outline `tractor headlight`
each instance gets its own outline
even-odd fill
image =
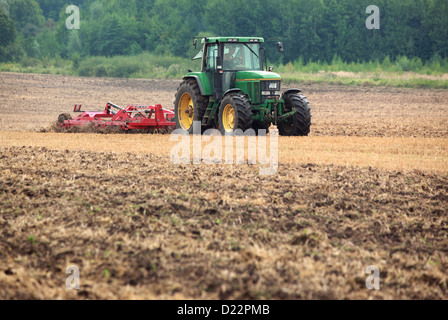
[[[269,84],[269,88],[270,90],[274,90],[278,89],[278,84],[275,82],[270,82]]]
[[[261,92],[262,96],[280,96],[280,91],[263,91]]]

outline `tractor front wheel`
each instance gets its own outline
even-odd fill
[[[308,100],[302,95],[295,93],[291,93],[284,96],[285,106],[283,113],[288,113],[295,109],[295,113],[292,116],[285,120],[278,123],[279,134],[285,136],[306,136],[310,133],[311,119],[311,111]]]
[[[230,94],[232,95],[225,96],[223,100],[221,101],[219,109],[218,121],[221,134],[226,135],[233,135],[236,129],[241,129],[243,132],[252,127],[252,112],[251,105],[247,97],[243,95],[239,94]]]

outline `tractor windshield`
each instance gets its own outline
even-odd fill
[[[260,55],[260,43],[224,43],[224,50],[223,69],[230,71],[257,70],[262,70],[261,62],[259,57]]]

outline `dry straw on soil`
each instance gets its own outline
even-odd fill
[[[398,138],[348,137],[337,136],[333,137],[279,137],[279,165],[315,163],[370,167],[374,167],[392,170],[412,171],[416,170],[431,173],[448,173],[448,139],[440,138]],[[94,151],[98,150],[125,153],[164,155],[168,157],[176,141],[170,141],[170,135],[156,134],[138,134],[132,135],[120,134],[106,135],[90,133],[46,133],[24,132],[0,132],[0,142],[2,146],[29,146],[44,147],[51,149],[87,150]],[[210,142],[205,142],[202,145],[203,149]],[[267,151],[270,147],[268,138]],[[247,154],[247,140],[245,144]],[[223,140],[222,145],[226,145]]]
[[[395,298],[403,299],[446,298],[448,282],[447,274],[448,228],[446,217],[448,182],[447,176],[418,173],[392,172],[369,168],[356,168],[312,164],[281,166],[275,176],[259,176],[257,166],[218,166],[172,165],[167,158],[141,154],[64,150],[30,147],[2,147],[0,159],[0,262],[0,298],[161,298],[243,299],[256,298],[281,299],[314,298],[324,299]],[[77,264],[81,275],[81,291],[65,290],[65,267]],[[370,265],[378,265],[381,273],[381,291],[367,291],[365,268]]]

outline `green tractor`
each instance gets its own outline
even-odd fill
[[[309,103],[299,89],[289,89],[281,94],[281,78],[279,74],[272,72],[272,67],[267,68],[266,52],[263,47],[264,39],[259,37],[204,37],[201,41],[201,50],[193,59],[202,59],[201,72],[188,71],[179,87],[175,96],[174,108],[176,128],[193,133],[193,122],[197,121],[201,123],[201,133],[210,128],[218,128],[223,135],[233,135],[237,129],[244,131],[253,128],[257,134],[259,129],[264,129],[268,131],[271,124],[276,125],[280,135],[291,136],[306,136],[310,132],[311,114]],[[283,51],[282,43],[278,42],[279,50]],[[197,39],[192,43],[197,47]]]

